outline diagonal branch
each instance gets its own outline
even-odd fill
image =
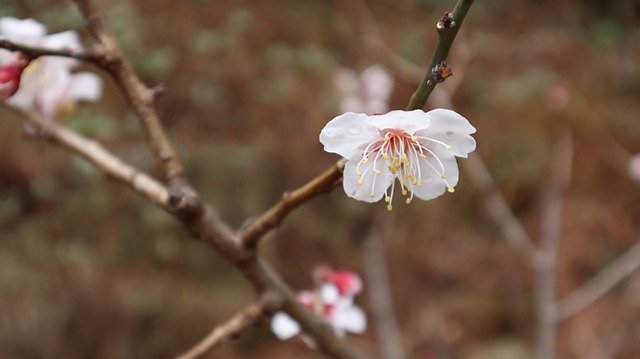
[[[254,251],[247,251],[240,244],[239,238],[235,233],[220,217],[214,208],[205,204],[196,211],[175,212],[171,206],[168,189],[152,178],[120,160],[96,142],[55,123],[33,114],[30,118],[31,122],[38,126],[38,133],[42,139],[59,146],[86,159],[104,173],[161,207],[177,218],[194,238],[200,239],[212,246],[235,266],[253,285],[260,294],[267,291],[281,296],[283,309],[303,327],[305,332],[316,338],[320,350],[334,358],[347,359],[364,358],[357,351],[335,336],[332,330],[321,320],[299,304],[295,294],[278,274],[268,265],[257,258]]]
[[[147,174],[125,163],[107,150],[95,141],[84,137],[73,131],[59,125],[57,123],[44,118],[36,113],[31,112],[27,114],[31,123],[37,126],[37,131],[39,136],[44,139],[84,158],[100,170],[109,177],[125,185],[160,207],[167,209],[169,196],[166,188],[160,183]]]
[[[269,293],[272,295],[265,294],[260,297],[258,301],[250,305],[235,315],[226,322],[221,324],[213,329],[209,334],[193,347],[175,359],[194,359],[200,357],[229,340],[237,336],[248,327],[257,323],[265,317],[270,315],[278,309],[281,305],[281,299],[273,293]]]
[[[597,274],[596,276],[561,300],[558,306],[558,320],[564,320],[581,311],[603,296],[621,281],[640,267],[640,240],[629,249]]]
[[[476,189],[483,197],[489,215],[497,225],[505,238],[512,247],[532,264],[533,264],[537,256],[537,250],[531,238],[512,211],[509,205],[496,186],[491,175],[479,155],[471,153],[467,159],[461,163]]]
[[[340,184],[342,173],[342,169],[346,160],[340,160],[333,166],[306,184],[292,192],[288,192],[283,195],[282,200],[277,203],[259,217],[251,222],[248,226],[241,230],[239,235],[242,239],[246,248],[254,248],[259,240],[269,231],[279,226],[286,216],[297,207],[319,194],[330,191]]]

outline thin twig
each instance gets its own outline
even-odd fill
[[[289,213],[302,204],[319,194],[330,191],[339,185],[345,160],[340,160],[333,166],[309,182],[292,192],[288,192],[283,195],[281,200],[260,216],[247,225],[239,234],[247,248],[254,248],[259,240],[270,230],[276,228]]]
[[[240,335],[246,328],[259,322],[267,316],[271,315],[281,304],[281,299],[273,293],[269,293],[261,296],[259,300],[239,312],[227,321],[214,328],[210,333],[193,347],[175,359],[195,359],[209,352],[223,343]]]
[[[572,316],[578,313],[603,296],[622,280],[640,267],[640,240],[602,270],[593,278],[560,301],[558,308],[558,319],[563,320]]]
[[[10,51],[18,51],[29,55],[32,59],[36,59],[40,57],[46,56],[67,57],[86,62],[92,63],[106,70],[112,64],[112,60],[106,52],[88,49],[80,50],[71,50],[67,49],[57,50],[50,49],[20,44],[4,39],[0,39],[0,47]]]
[[[437,80],[432,72],[437,66],[446,60],[454,40],[465,18],[470,7],[473,3],[473,0],[459,0],[451,14],[445,14],[437,26],[439,34],[439,39],[429,65],[426,75],[416,91],[412,96],[406,110],[420,109],[424,106],[429,96],[437,84]]]
[[[555,160],[548,189],[545,194],[541,226],[542,226],[542,236],[540,242],[539,254],[534,266],[536,277],[535,290],[537,322],[537,334],[535,352],[536,359],[553,359],[555,355],[555,348],[557,333],[557,309],[555,272],[558,246],[560,241],[560,233],[562,225],[562,212],[564,195],[569,185],[571,177],[571,166],[573,155],[573,147],[570,133],[566,133],[559,140],[554,156]]]
[[[512,247],[532,264],[537,256],[537,250],[531,238],[513,212],[506,200],[499,191],[495,185],[493,179],[486,166],[478,154],[471,153],[467,159],[460,163],[476,188],[481,193],[488,214],[498,226],[503,236]]]

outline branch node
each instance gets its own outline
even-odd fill
[[[453,72],[451,68],[446,64],[446,61],[442,61],[437,64],[431,70],[431,78],[437,83],[441,83],[445,81],[449,77],[453,76]]]
[[[445,12],[437,23],[436,25],[436,29],[440,32],[448,30],[454,28],[457,24],[453,19],[453,14],[450,12]]]

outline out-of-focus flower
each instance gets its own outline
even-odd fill
[[[389,111],[388,103],[394,84],[393,78],[383,66],[379,65],[372,65],[366,69],[359,75],[352,70],[347,68],[340,68],[336,73],[334,77],[334,83],[343,98],[340,106],[340,112],[353,112],[370,114],[383,113]]]
[[[628,163],[628,173],[631,179],[635,180],[636,181],[640,181],[640,154],[636,154],[631,157]]]
[[[355,287],[343,293],[335,283],[329,281],[321,283],[318,289],[314,291],[305,290],[298,293],[298,301],[309,310],[325,320],[333,329],[336,335],[342,336],[347,332],[359,334],[365,331],[366,327],[366,316],[362,309],[354,304],[354,300],[353,296],[345,293],[350,292],[357,294],[361,290],[362,286],[360,279],[355,273],[345,271],[337,273],[342,273],[345,278],[350,277],[352,281],[358,280],[359,288],[355,293],[354,291]],[[273,315],[271,323],[271,329],[276,336],[281,340],[286,340],[300,334],[301,328],[298,322],[282,311]]]
[[[387,209],[392,211],[392,202],[397,178],[406,203],[410,203],[414,196],[426,200],[438,197],[446,191],[453,192],[459,175],[455,156],[465,157],[476,148],[476,141],[470,135],[476,131],[469,121],[454,111],[443,109],[436,109],[425,113],[421,110],[407,111],[392,111],[383,115],[371,116],[349,112],[336,117],[325,126],[320,135],[320,141],[324,146],[325,151],[340,154],[348,160],[345,166],[343,184],[346,195],[367,202],[376,202],[383,198],[388,203]]]
[[[5,100],[11,97],[18,91],[22,74],[25,68],[29,65],[31,58],[23,53],[19,53],[15,60],[5,65],[0,67],[0,100]]]
[[[322,268],[322,280],[332,284],[338,289],[339,294],[343,296],[352,297],[360,293],[363,287],[362,281],[356,273],[345,270],[335,271],[330,268]]]
[[[21,110],[34,110],[51,119],[59,117],[73,109],[77,101],[96,101],[102,96],[102,81],[100,77],[91,72],[70,73],[80,63],[76,60],[62,57],[46,56],[32,61],[23,72],[20,88],[6,103]],[[46,35],[46,27],[32,19],[21,20],[13,17],[2,17],[0,21],[0,37],[17,43],[50,49],[82,50],[83,48],[77,33],[73,31],[67,31],[55,34]],[[8,51],[0,50],[0,63],[10,62],[13,55]]]

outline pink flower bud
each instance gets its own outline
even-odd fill
[[[31,60],[31,57],[23,53],[19,53],[17,58],[0,68],[0,100],[5,100],[11,97],[18,91],[20,84],[21,76],[24,70],[29,64]]]

